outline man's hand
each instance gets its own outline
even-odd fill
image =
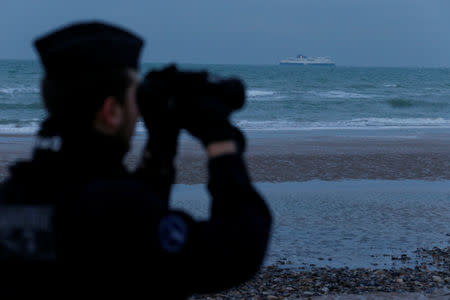
[[[138,174],[154,184],[156,192],[160,195],[161,199],[169,199],[170,189],[175,180],[175,169],[173,163],[177,150],[180,129],[173,102],[173,97],[171,93],[172,87],[166,78],[171,78],[176,70],[170,69],[166,69],[162,72],[150,72],[145,76],[146,84],[141,84],[138,89],[138,106],[149,134],[149,139],[145,150],[143,159],[138,169]]]
[[[207,150],[209,155],[209,151],[210,145],[216,145],[211,148],[213,149],[217,149],[217,145],[225,145],[231,142],[234,146],[234,151],[238,153],[242,153],[245,151],[246,143],[245,138],[241,131],[236,127],[230,124],[228,120],[215,119],[209,118],[198,119],[188,122],[184,122],[186,130],[193,136],[198,138]],[[227,146],[227,150],[231,147]]]
[[[216,142],[209,144],[206,149],[207,150],[207,154],[210,160],[211,159],[220,156],[224,155],[233,154],[237,153],[237,149],[235,141],[229,140],[228,141]]]
[[[172,87],[170,79],[176,74],[176,69],[172,67],[159,71],[149,72],[145,78],[145,84],[141,84],[138,89],[138,94],[137,96],[139,109],[144,120],[145,125],[148,130],[150,137],[147,149],[153,156],[173,158],[176,153],[177,143],[180,127],[173,102]]]

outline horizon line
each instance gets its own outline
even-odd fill
[[[280,64],[278,63],[271,64],[267,63],[216,63],[204,62],[206,63],[190,62],[158,61],[149,62],[149,61],[145,61],[140,63],[140,65],[147,64],[162,64],[167,65],[171,64],[186,65],[230,65],[253,66],[280,66]],[[450,65],[434,66],[405,65],[357,65],[347,64],[341,65],[337,64],[330,67],[349,67],[372,68],[450,68]],[[39,59],[27,58],[8,58],[0,57],[0,61],[24,61],[39,62]],[[291,68],[295,66],[283,66]]]

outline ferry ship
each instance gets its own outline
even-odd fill
[[[335,63],[328,57],[308,57],[304,55],[299,55],[294,58],[288,58],[280,61],[280,65],[297,65],[310,66],[308,65],[315,66],[335,66]]]

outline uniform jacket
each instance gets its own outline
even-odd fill
[[[194,293],[214,292],[234,286],[249,278],[258,270],[266,251],[271,225],[271,216],[264,201],[251,184],[240,154],[226,155],[212,159],[208,162],[209,175],[208,190],[211,196],[210,217],[207,221],[197,221],[184,212],[171,209],[168,199],[174,173],[158,177],[151,164],[133,173],[127,171],[122,162],[127,148],[114,138],[94,132],[69,137],[41,136],[31,160],[15,164],[10,171],[10,177],[0,185],[0,215],[5,221],[0,223],[0,262],[3,275],[2,290],[16,296],[43,294],[48,297],[97,295],[126,296],[140,295],[153,299],[183,299]]]

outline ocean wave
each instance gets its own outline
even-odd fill
[[[35,134],[39,129],[39,124],[34,124],[21,126],[16,124],[3,124],[1,125],[0,126],[0,134]]]
[[[396,99],[390,99],[386,101],[388,104],[395,108],[400,108],[411,107],[414,105],[414,101],[413,100],[403,99],[398,98]]]
[[[30,103],[16,103],[0,102],[0,110],[17,109],[43,109],[44,105],[40,102]]]
[[[247,93],[246,92],[248,98],[253,98],[260,97],[271,96],[276,94],[276,92],[268,90],[248,90]]]
[[[323,92],[311,91],[308,93],[324,98],[329,98],[348,99],[355,99],[368,98],[372,98],[375,96],[373,95],[362,94],[356,93],[348,92],[336,90],[337,91],[329,91]]]
[[[364,83],[360,83],[362,84],[353,84],[349,86],[350,88],[361,89],[371,88],[375,88],[378,87],[374,84]]]
[[[233,123],[238,126],[238,127],[249,130],[295,130],[301,128],[301,124],[297,122],[293,121],[285,121],[281,120],[271,121],[253,121],[243,120],[239,120]]]
[[[261,121],[237,120],[235,124],[245,130],[303,130],[326,129],[353,129],[376,128],[450,128],[450,120],[441,118],[407,118],[403,119],[397,118],[357,118],[359,119],[344,120],[328,122],[327,121],[311,122],[300,122],[283,120]]]
[[[2,87],[4,88],[0,88],[0,94],[5,94],[9,95],[21,93],[24,94],[30,94],[39,93],[40,91],[38,87]]]
[[[398,98],[394,98],[392,99],[386,100],[386,103],[390,105],[390,106],[394,108],[398,108],[419,107],[434,107],[443,108],[449,106],[449,103],[445,102],[437,102],[425,101],[408,99]]]
[[[29,121],[9,120],[10,121],[4,120],[0,120],[0,134],[35,134],[39,130],[42,120],[38,119],[33,119]],[[137,121],[135,133],[142,134],[147,133],[147,129],[142,121]]]
[[[356,128],[379,127],[391,127],[395,128],[402,127],[450,127],[450,120],[442,118],[356,118],[358,119],[347,120],[332,122],[317,122],[310,124],[316,127],[327,127],[350,128]]]
[[[266,121],[252,120],[237,120],[233,123],[244,130],[271,131],[315,130],[340,129],[340,130],[351,129],[355,129],[400,128],[450,128],[450,120],[442,118],[407,118],[403,119],[397,118],[361,118],[357,119],[345,120],[329,122],[324,121],[314,122],[301,122],[285,120],[272,120]],[[39,128],[40,121],[33,122],[17,123],[13,122],[9,123],[0,124],[0,134],[35,134]],[[135,134],[146,134],[147,131],[142,121],[138,121]]]

